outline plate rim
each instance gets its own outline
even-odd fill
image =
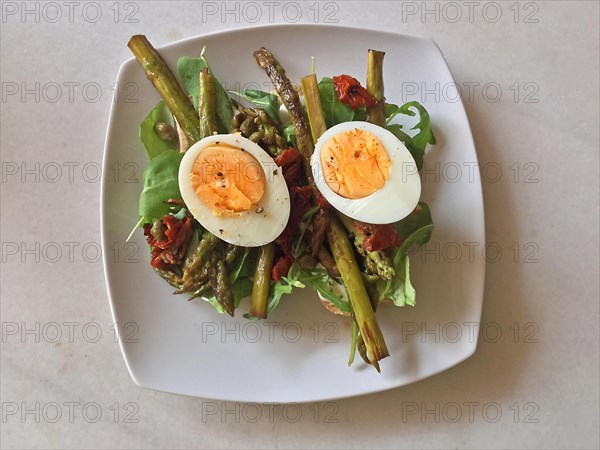
[[[155,48],[160,51],[166,50],[203,38],[253,31],[273,29],[300,28],[332,29],[359,32],[368,32],[386,35],[393,39],[407,39],[432,43],[443,62],[454,83],[455,79],[445,56],[437,42],[431,38],[385,30],[374,30],[362,27],[333,24],[296,23],[294,24],[278,24],[254,25],[210,32],[183,38]],[[102,175],[100,187],[100,226],[103,266],[105,282],[110,310],[113,323],[117,323],[116,305],[109,277],[109,262],[107,256],[106,226],[107,218],[108,163],[109,143],[113,134],[114,118],[118,105],[115,99],[118,92],[114,89],[108,120],[103,151],[102,166]],[[435,371],[406,383],[378,388],[372,388],[364,392],[323,397],[313,397],[292,401],[299,404],[320,401],[337,400],[378,393],[406,386],[434,376],[461,364],[475,354],[478,348],[479,334],[477,334],[469,349],[461,358]],[[174,394],[213,400],[264,403],[264,400],[242,400],[233,397],[202,395],[180,391],[163,389],[148,385],[139,380],[135,373],[123,339],[118,339],[120,350],[131,378],[136,385],[147,389]],[[475,185],[472,189],[477,189],[477,198],[481,206],[477,213],[482,226],[481,233],[482,242],[486,243],[485,210],[482,181],[480,174],[476,172]],[[470,122],[461,96],[458,102],[468,133],[468,139],[478,164],[479,160]],[[481,299],[479,303],[478,324],[481,324],[484,296],[486,268],[485,260],[482,260],[481,283],[477,297]],[[118,70],[116,80],[118,84],[121,80],[127,68],[136,61],[135,57],[130,57],[121,63]],[[290,400],[284,399],[277,401],[286,402]]]

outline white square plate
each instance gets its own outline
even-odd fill
[[[287,297],[265,322],[250,322],[243,318],[244,304],[235,319],[216,313],[212,306],[200,300],[189,302],[183,297],[171,295],[172,290],[150,268],[147,244],[139,229],[131,240],[135,246],[127,247],[123,243],[138,219],[137,209],[147,157],[138,138],[138,125],[160,98],[134,59],[124,62],[118,76],[118,85],[132,93],[134,85],[140,88],[133,103],[122,97],[113,103],[106,140],[102,189],[102,230],[105,274],[113,317],[123,331],[122,351],[131,376],[138,385],[158,390],[222,400],[258,402],[306,402],[360,395],[401,386],[425,378],[455,365],[474,354],[482,308],[485,262],[482,251],[485,242],[483,202],[479,173],[454,180],[457,165],[465,175],[477,158],[465,110],[460,100],[449,95],[453,78],[439,49],[432,40],[378,31],[313,25],[289,25],[240,29],[191,38],[158,49],[174,72],[178,56],[197,56],[206,44],[206,56],[218,79],[229,88],[243,86],[269,88],[268,78],[256,64],[251,53],[262,45],[272,50],[294,82],[311,71],[311,55],[316,57],[318,77],[347,73],[364,81],[368,48],[386,51],[384,75],[387,100],[395,104],[420,97],[401,98],[409,90],[437,89],[441,95],[428,95],[422,102],[430,112],[438,144],[427,151],[426,166],[438,172],[425,177],[422,198],[430,205],[436,227],[427,252],[411,256],[412,281],[417,290],[417,307],[398,308],[383,304],[377,312],[391,355],[381,362],[381,375],[361,361],[358,355],[353,366],[348,368],[349,332],[348,320],[331,315],[320,304],[315,293],[307,289]],[[464,242],[478,243],[470,257]],[[462,249],[462,256],[456,258],[456,249]]]

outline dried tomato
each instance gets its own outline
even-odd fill
[[[331,205],[325,198],[321,193],[318,193],[317,197],[316,195],[316,202],[318,206],[322,209],[326,210],[331,208]]]
[[[348,75],[333,76],[334,87],[340,101],[350,107],[351,109],[356,110],[362,107],[372,107],[377,103],[377,99],[373,96],[362,86],[358,80]]]
[[[298,150],[292,148],[288,148],[275,158],[275,163],[282,168],[282,172],[288,186],[293,186],[298,184],[302,174],[302,157]]]
[[[282,276],[286,276],[295,258],[290,254],[286,254],[281,256],[274,265],[272,271],[272,279],[276,282],[280,280]]]
[[[310,186],[303,186],[301,187],[295,186],[290,187],[290,196],[291,210],[287,225],[275,242],[280,246],[285,254],[292,254],[292,244],[295,234],[304,215],[312,206],[311,198],[312,194],[312,190]]]
[[[280,166],[284,177],[289,188],[291,209],[288,221],[284,230],[276,240],[278,257],[273,267],[272,274],[272,279],[277,282],[281,277],[286,275],[294,261],[292,246],[303,216],[313,205],[312,194],[312,188],[309,186],[298,186],[303,173],[303,157],[295,148],[288,148],[275,158],[275,163]],[[321,197],[323,205],[328,205],[325,199]]]
[[[289,190],[291,207],[290,216],[284,230],[275,241],[277,245],[278,251],[282,255],[277,259],[272,272],[272,280],[277,281],[288,272],[290,267],[294,260],[292,247],[296,233],[298,232],[299,226],[303,216],[312,207],[312,190],[310,186],[291,186]]]
[[[165,238],[159,241],[151,234],[152,225],[147,223],[144,227],[144,233],[147,238],[148,244],[152,247],[151,256],[151,266],[155,268],[168,269],[170,265],[178,265],[183,262],[192,233],[193,223],[192,218],[176,219],[174,216],[168,215],[163,217],[162,222],[166,228],[165,233]]]
[[[400,245],[400,237],[392,225],[388,224],[379,225],[369,224],[362,222],[356,222],[355,228],[359,234],[364,234],[363,247],[365,250],[370,252],[388,249]]]

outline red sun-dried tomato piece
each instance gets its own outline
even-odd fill
[[[366,236],[363,241],[363,248],[367,251],[376,251],[389,249],[400,245],[400,237],[392,225],[388,224],[369,224],[362,222],[356,222],[355,228],[359,234],[363,234]]]
[[[358,80],[348,75],[333,76],[334,88],[340,101],[350,107],[351,109],[356,110],[362,107],[372,107],[377,103],[377,99],[373,96],[362,86]]]

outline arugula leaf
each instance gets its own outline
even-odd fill
[[[324,298],[330,302],[341,311],[345,313],[350,313],[352,310],[349,301],[344,299],[340,294],[334,292],[334,287],[337,283],[325,270],[321,270],[314,275],[308,277],[304,282],[320,294]],[[318,270],[320,269],[315,269],[313,273]]]
[[[416,208],[405,218],[393,224],[394,227],[402,239],[406,240],[407,238],[420,229],[433,224],[430,208],[428,206],[425,202],[419,202]],[[425,236],[425,240],[414,242],[420,246],[429,241],[430,236]]]
[[[175,208],[174,210],[172,205],[164,202],[169,199],[177,199],[182,200],[179,188],[178,179],[179,166],[184,154],[179,152],[170,150],[162,153],[150,161],[144,172],[143,178],[144,184],[139,203],[139,214],[142,219],[140,224],[152,223],[170,213],[174,213],[180,210],[181,206]]]
[[[246,89],[241,92],[231,91],[227,91],[231,94],[241,97],[264,110],[267,114],[277,125],[281,124],[279,113],[280,105],[278,97],[276,95],[263,91],[251,89]]]
[[[434,225],[431,223],[417,230],[407,238],[405,240],[402,245],[397,251],[393,259],[393,263],[395,266],[401,262],[404,256],[408,255],[409,247],[414,244],[421,246],[429,240],[433,231]]]
[[[384,283],[378,281],[378,288],[382,291],[380,297],[382,299],[387,297],[391,299],[395,305],[401,307],[406,305],[415,306],[416,302],[416,292],[410,282],[409,267],[409,257],[408,253],[409,247],[413,244],[421,245],[429,240],[434,226],[433,222],[418,229],[411,234],[396,251],[393,257],[393,265],[396,273],[396,277]]]
[[[392,132],[399,140],[403,142],[411,154],[416,164],[418,170],[422,170],[421,169],[423,165],[424,153],[424,149],[417,147],[410,136],[402,131],[402,126],[399,124],[393,124],[387,126],[388,131]]]
[[[393,262],[394,266],[399,265],[407,254],[411,246],[416,245],[422,246],[430,240],[434,226],[430,210],[427,204],[420,201],[414,211],[405,218],[393,225],[403,240],[402,244],[393,255]]]
[[[385,103],[386,124],[389,124],[393,118],[401,112],[399,106],[395,104],[387,103]]]
[[[278,282],[272,284],[272,293],[269,299],[267,309],[267,314],[268,314],[277,307],[280,302],[283,295],[287,295],[293,293],[293,287],[298,287],[302,288],[306,287],[301,283],[298,283],[296,280],[290,279],[286,277],[282,277]]]
[[[299,288],[305,288],[307,285],[319,293],[326,299],[343,312],[351,313],[351,308],[349,302],[343,299],[342,296],[335,292],[334,287],[338,284],[328,273],[325,269],[317,268],[310,270],[301,269],[295,262],[288,272],[288,277],[282,277],[280,281],[272,284],[272,294],[269,300],[267,311],[269,313],[279,304],[282,297],[292,293],[294,287]]]
[[[340,101],[336,93],[332,79],[324,76],[318,84],[319,95],[323,110],[325,121],[328,128],[340,123],[354,120],[355,112],[349,107]]]
[[[400,106],[389,103],[385,103],[387,129],[403,142],[415,160],[418,170],[422,169],[424,153],[428,144],[436,144],[435,137],[431,128],[430,117],[427,111],[420,103],[413,101]],[[411,108],[416,109],[419,114],[419,122],[410,130],[418,130],[418,133],[411,137],[410,135],[404,132],[400,124],[389,124],[399,113],[413,117],[417,114]]]
[[[416,109],[419,114],[419,122],[410,130],[420,130],[412,139],[415,145],[419,148],[425,150],[427,144],[435,144],[436,140],[431,128],[430,117],[426,109],[417,101],[414,101],[403,104],[399,109],[401,113],[411,116],[415,116],[416,114],[411,108]]]
[[[408,252],[411,245],[422,245],[429,241],[434,227],[429,207],[424,202],[420,202],[412,213],[401,221],[393,225],[403,239],[402,245],[394,252],[392,260],[396,275],[393,279],[386,282],[381,281],[377,283],[377,289],[380,293],[380,299],[386,298],[390,298],[396,306],[404,306],[407,304],[413,306],[416,304],[416,292],[410,282],[409,267],[409,257]]]
[[[177,149],[178,145],[177,141],[168,142],[159,137],[154,128],[157,123],[163,122],[175,127],[175,122],[172,115],[162,100],[151,110],[151,111],[141,124],[139,130],[139,137],[143,144],[150,160],[166,151]]]
[[[178,59],[177,66],[178,72],[186,89],[193,99],[194,108],[198,109],[199,83],[199,72],[207,67],[214,76],[214,74],[203,56],[196,58],[184,56]],[[228,133],[233,115],[233,111],[230,98],[225,90],[215,76],[215,84],[216,88],[215,97],[215,108],[217,124],[220,133]]]
[[[295,125],[291,124],[286,126],[283,129],[283,137],[285,138],[288,145],[294,148],[297,148],[296,133]]]

